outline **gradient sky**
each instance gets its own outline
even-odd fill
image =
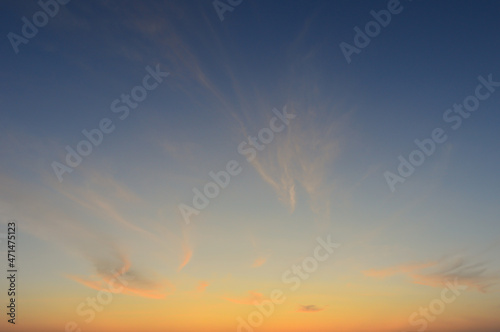
[[[21,34],[24,16],[30,20],[40,8],[36,1],[2,1],[0,120],[0,233],[6,233],[8,220],[17,220],[18,306],[16,327],[6,322],[7,282],[1,281],[1,331],[64,331],[67,323],[73,321],[84,331],[182,331],[237,331],[238,317],[247,318],[256,308],[251,302],[268,299],[273,289],[283,289],[286,299],[255,331],[269,332],[392,331],[417,331],[409,322],[410,315],[440,296],[447,279],[469,287],[428,326],[427,331],[500,331],[500,285],[500,203],[499,151],[500,91],[495,91],[454,131],[443,119],[444,112],[474,93],[480,76],[500,81],[499,1],[401,1],[402,10],[348,64],[339,46],[342,41],[353,45],[355,30],[373,19],[369,11],[386,9],[388,1],[243,1],[220,20],[211,1],[69,1],[16,54],[7,36],[10,32]],[[397,174],[399,154],[406,158],[416,147],[414,140],[430,138],[434,128],[442,128],[449,137],[392,193],[383,175],[386,170]],[[193,188],[202,189],[211,179],[208,173],[224,170],[229,160],[236,160],[243,170],[186,225],[179,210],[180,203],[192,206]],[[64,163],[66,145],[74,148],[84,138],[82,131],[97,128],[102,118],[111,119],[115,129],[60,182],[52,169],[53,161]],[[313,254],[318,238],[328,238],[342,245],[294,291],[282,279],[283,273]],[[141,83],[148,70],[157,66],[170,74],[122,121],[111,109],[112,102]],[[238,151],[238,145],[268,126],[276,108],[280,113],[285,108],[296,117],[250,163]],[[88,324],[76,308],[89,297],[94,297],[118,269],[130,281]],[[0,266],[6,271],[6,241],[2,241]]]

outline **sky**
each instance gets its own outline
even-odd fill
[[[6,0],[1,2],[0,85],[0,251],[1,283],[2,331],[174,332],[373,332],[430,331],[499,332],[500,284],[499,162],[500,84],[498,2],[402,0],[378,1],[296,1],[220,0],[158,1]],[[9,249],[16,259],[12,285],[8,265]],[[15,240],[8,242],[11,223],[15,224]],[[14,317],[9,315],[11,300],[15,303]]]

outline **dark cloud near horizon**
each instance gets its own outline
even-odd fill
[[[315,305],[300,305],[298,311],[301,312],[316,312],[321,311],[325,309],[325,307],[322,307],[322,308]]]

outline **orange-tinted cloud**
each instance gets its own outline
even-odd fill
[[[500,272],[491,271],[487,268],[486,263],[479,262],[477,263],[469,263],[465,258],[458,256],[445,258],[439,261],[421,264],[396,266],[380,270],[370,270],[362,272],[367,276],[382,278],[398,274],[403,274],[411,277],[413,283],[435,287],[443,287],[447,281],[452,281],[484,293],[488,292],[500,283]]]
[[[201,281],[198,286],[197,288],[197,292],[201,293],[205,291],[206,287],[210,286],[209,285],[209,283],[204,281]]]
[[[383,278],[391,276],[402,273],[402,274],[407,273],[407,274],[417,270],[424,269],[433,266],[437,264],[436,262],[432,262],[428,263],[417,264],[407,265],[401,265],[378,270],[373,269],[369,270],[363,271],[363,274],[367,276],[379,278]]]
[[[84,278],[76,276],[69,276],[67,277],[85,286],[99,291],[106,290],[115,293],[119,293],[157,299],[164,298],[173,291],[173,287],[167,280],[160,280],[154,281],[141,275],[140,273],[131,270],[131,264],[128,258],[123,255],[114,253],[117,255],[109,259],[95,259],[93,261],[97,274],[90,278]],[[117,269],[117,260],[119,260],[121,267]]]
[[[193,253],[192,250],[189,249],[184,251],[184,255],[183,260],[178,269],[178,271],[180,271],[188,264],[191,259]]]
[[[76,204],[86,209],[102,219],[127,228],[133,231],[138,232],[147,236],[152,240],[159,241],[158,236],[148,230],[141,227],[127,218],[123,212],[122,203],[136,206],[144,204],[143,200],[127,187],[110,177],[97,172],[90,172],[87,177],[88,186],[78,186],[69,184],[64,187],[62,187],[57,184],[51,186],[57,191]]]
[[[192,257],[193,253],[193,251],[189,246],[186,240],[183,244],[183,256],[182,261],[179,267],[178,266],[178,271],[180,271],[188,264]]]
[[[264,264],[267,260],[268,259],[264,257],[260,257],[256,259],[252,265],[252,267],[259,267]]]
[[[256,302],[260,303],[260,302],[264,300],[264,296],[260,293],[250,291],[248,297],[240,298],[230,298],[224,297],[223,299],[234,303],[241,304],[253,305]]]

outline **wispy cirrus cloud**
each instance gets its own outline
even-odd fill
[[[327,176],[333,162],[339,151],[339,143],[329,139],[334,126],[321,129],[316,122],[318,114],[314,110],[309,109],[299,113],[293,105],[287,107],[289,113],[298,114],[296,118],[292,120],[285,134],[278,135],[272,143],[265,150],[258,153],[252,164],[262,179],[272,186],[281,202],[287,206],[292,213],[295,209],[297,204],[299,187],[305,191],[309,200],[308,205],[315,214],[329,215],[329,199],[331,192],[331,186],[327,185]]]
[[[267,260],[267,258],[265,257],[260,257],[256,259],[252,265],[253,268],[254,266],[254,268],[262,266]]]
[[[372,269],[363,272],[366,276],[380,278],[384,278],[399,274],[405,275],[411,278],[413,283],[418,284],[427,285],[433,287],[443,287],[446,280],[459,280],[460,284],[483,293],[491,292],[500,290],[495,288],[500,282],[500,272],[489,270],[487,262],[472,262],[472,259],[459,256],[453,256],[442,259],[438,261],[418,264],[404,265],[396,266],[378,270]]]
[[[87,259],[92,263],[95,274],[87,277],[68,275],[67,277],[83,285],[93,289],[100,290],[104,289],[113,291],[113,288],[119,289],[115,293],[121,293],[130,295],[158,299],[164,298],[173,292],[174,288],[170,282],[163,278],[158,278],[155,280],[150,277],[146,277],[140,272],[131,268],[132,265],[129,259],[123,254],[117,251],[111,251],[104,257],[101,255],[87,255]],[[111,283],[114,286],[110,287]]]
[[[256,302],[259,303],[264,300],[264,298],[263,294],[257,292],[251,291],[250,291],[246,297],[236,298],[223,297],[224,300],[234,303],[239,304],[252,305]]]
[[[182,249],[182,255],[181,262],[178,268],[177,269],[178,272],[182,270],[190,261],[192,257],[193,253],[193,251],[192,247],[190,243],[189,234],[188,230],[184,230],[183,232]]]
[[[29,233],[46,242],[64,247],[67,255],[77,257],[76,262],[92,266],[93,272],[83,276],[72,275],[68,270],[65,276],[83,285],[97,290],[109,288],[109,283],[116,278],[128,281],[121,293],[137,296],[153,298],[163,298],[174,291],[173,285],[165,278],[151,271],[147,273],[138,271],[125,253],[134,244],[125,242],[119,244],[112,234],[128,231],[137,234],[138,227],[122,215],[123,206],[128,204],[139,209],[146,207],[141,199],[132,191],[112,178],[99,173],[88,174],[84,171],[83,184],[77,187],[72,181],[65,181],[64,186],[58,185],[53,181],[45,179],[46,186],[33,187],[18,179],[9,178],[0,173],[0,183],[9,184],[12,189],[9,196],[5,196],[0,199],[0,206],[5,207],[5,212],[23,221],[22,230]],[[144,234],[148,238],[158,240],[158,236],[142,228],[140,234]],[[156,241],[150,245],[152,250],[162,248],[162,243]],[[172,240],[176,239],[172,234],[164,233]],[[76,209],[80,213],[69,213],[70,209]],[[172,241],[174,249],[178,242]],[[101,200],[99,205],[95,200]],[[146,267],[141,266],[141,271]]]
[[[431,262],[427,263],[415,264],[403,265],[395,266],[383,269],[378,270],[374,269],[363,271],[363,274],[367,276],[379,278],[383,278],[391,276],[398,274],[410,274],[415,271],[423,269],[434,266],[438,263],[436,262]]]
[[[157,240],[156,235],[131,221],[129,218],[124,215],[123,210],[124,204],[137,206],[143,203],[141,199],[132,191],[124,185],[119,183],[111,177],[103,175],[97,172],[92,172],[86,176],[85,184],[79,185],[68,183],[64,187],[53,185],[54,189],[76,204],[99,217],[109,222],[114,223],[119,226],[123,226],[133,231],[139,232]]]
[[[319,307],[315,305],[300,305],[298,309],[297,308],[297,312],[304,312],[308,313],[315,312],[323,311],[326,307]]]
[[[180,271],[189,263],[193,254],[193,250],[185,245],[183,245],[183,256],[182,261],[177,270]]]
[[[209,285],[209,283],[205,281],[200,281],[196,290],[199,293],[201,293],[205,291],[205,290]]]

